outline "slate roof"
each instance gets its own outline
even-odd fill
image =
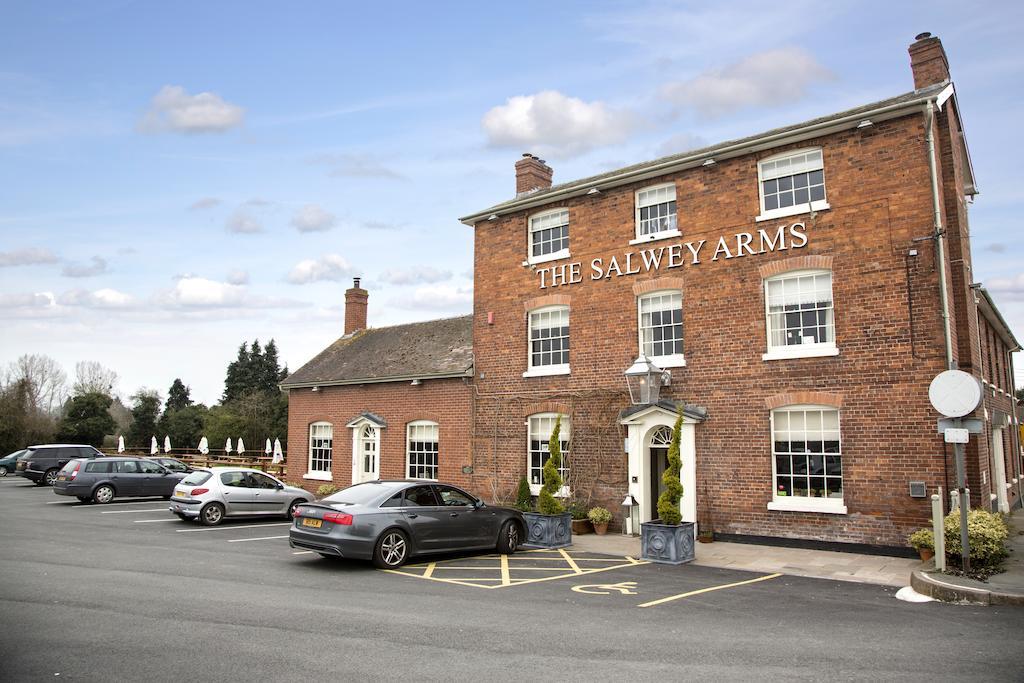
[[[669,399],[662,399],[654,404],[636,405],[628,407],[622,410],[619,415],[619,420],[624,420],[631,416],[649,409],[653,407],[658,407],[672,413],[677,413],[682,412],[683,415],[697,421],[702,422],[708,418],[708,412],[705,407],[695,405]]]
[[[680,164],[713,157],[718,153],[738,147],[754,147],[768,139],[798,133],[803,129],[873,113],[879,110],[914,105],[934,98],[948,86],[949,82],[943,82],[890,98],[796,124],[770,130],[758,134],[625,167],[611,171],[524,194],[459,219],[462,223],[471,224],[493,213],[497,214],[523,208],[523,204],[532,204],[543,201],[546,196],[562,195],[575,189],[583,190],[605,183],[612,183],[621,178],[628,183],[636,176],[665,167],[664,173],[673,172],[672,164]]]
[[[307,363],[287,377],[280,385],[282,389],[321,385],[366,383],[447,377],[471,376],[473,365],[472,342],[472,315],[379,328],[372,328],[341,337]]]

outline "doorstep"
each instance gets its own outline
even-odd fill
[[[716,541],[712,543],[696,543],[696,559],[692,564],[710,567],[772,573],[901,587],[907,585],[910,574],[926,566],[920,560],[884,556],[795,548],[732,543]],[[640,558],[640,538],[610,533],[603,536],[592,534],[584,536],[572,536],[572,548],[583,551]]]

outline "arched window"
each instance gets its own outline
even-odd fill
[[[333,443],[333,424],[326,422],[317,422],[310,425],[309,440],[309,464],[308,469],[309,473],[331,474]]]
[[[378,429],[371,425],[366,425],[361,428],[360,433],[359,445],[361,457],[362,475],[364,479],[373,479],[379,477],[378,459],[379,449],[379,433]]]
[[[439,424],[429,421],[415,421],[407,424],[407,478],[412,479],[438,480],[439,441]]]
[[[653,431],[650,438],[650,446],[655,447],[669,447],[672,441],[673,431],[672,429],[666,426],[662,426]]]

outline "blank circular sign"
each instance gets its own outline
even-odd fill
[[[974,411],[981,401],[982,395],[982,389],[980,384],[974,376],[965,372],[957,370],[950,370],[941,373],[934,378],[930,385],[929,392],[930,402],[937,411],[947,417],[961,417]]]

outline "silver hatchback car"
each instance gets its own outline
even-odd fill
[[[197,519],[204,525],[213,526],[219,524],[226,517],[262,517],[273,516],[291,519],[294,509],[300,504],[313,501],[316,497],[305,490],[287,485],[275,478],[256,469],[232,467],[215,467],[207,469],[197,469],[184,478],[174,489],[170,502],[169,510],[183,520]]]

